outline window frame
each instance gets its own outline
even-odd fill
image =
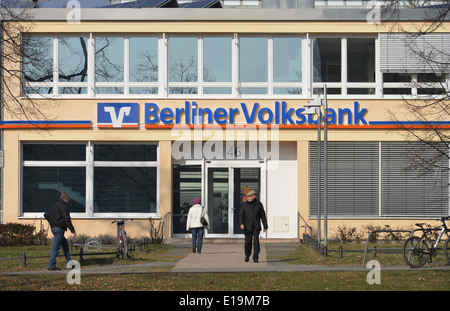
[[[24,185],[23,168],[26,167],[85,167],[86,171],[86,201],[85,206],[86,208],[84,213],[71,213],[71,218],[88,218],[92,219],[99,218],[119,218],[123,217],[144,218],[155,218],[160,217],[160,147],[158,143],[154,142],[94,142],[90,141],[84,142],[31,142],[23,141],[20,145],[20,155],[21,159],[19,183],[20,184],[19,197],[19,218],[37,218],[41,217],[45,211],[41,212],[24,212],[23,207],[23,189]],[[94,212],[94,171],[95,167],[156,167],[156,211],[153,213],[99,213]],[[86,157],[85,161],[23,161],[23,146],[26,144],[86,144]],[[94,146],[99,144],[108,145],[136,145],[143,144],[156,146],[156,161],[94,161]]]
[[[379,69],[379,59],[380,55],[379,50],[379,40],[378,35],[315,35],[311,37],[311,69],[309,73],[311,81],[311,92],[312,97],[319,95],[313,90],[318,89],[322,89],[325,84],[328,90],[336,88],[341,88],[341,94],[334,94],[328,93],[327,97],[331,99],[356,99],[354,98],[362,99],[366,99],[380,98],[381,73]],[[332,39],[341,38],[341,82],[313,82],[313,65],[314,49],[313,40],[319,38],[328,38]],[[356,39],[360,38],[365,39],[371,38],[374,39],[374,52],[375,64],[374,62],[375,82],[348,82],[348,38]],[[349,94],[347,89],[354,89],[352,88],[374,89],[373,94]]]

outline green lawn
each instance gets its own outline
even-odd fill
[[[36,275],[0,276],[0,291],[47,291],[52,290],[75,291],[201,291],[322,291],[450,291],[450,271],[427,271],[421,270],[393,271],[383,271],[383,266],[405,265],[400,254],[378,254],[376,259],[381,263],[381,284],[368,284],[367,279],[368,271],[354,272],[257,272],[235,273],[172,273],[164,270],[145,274],[81,275],[81,284],[68,284],[66,274],[52,275]],[[334,266],[362,266],[363,253],[344,253],[344,258],[339,258],[338,253],[330,252],[328,257],[322,257],[306,245],[299,245],[294,251],[281,257],[277,254],[268,253],[268,260],[284,260],[292,264],[308,264]],[[147,250],[137,251],[129,260],[115,259],[113,255],[107,255],[87,256],[83,266],[127,264],[143,262],[151,260],[164,261],[176,261],[182,257],[169,251],[167,246],[152,245]],[[0,261],[0,271],[39,270],[46,270],[48,258],[28,259],[26,268],[22,266],[20,260],[12,261]],[[37,256],[49,256],[50,247],[0,247],[0,258],[20,257],[24,250],[28,257]],[[447,265],[445,258],[437,256],[433,263],[426,265]],[[363,244],[344,245],[344,249],[365,249]],[[330,245],[330,249],[337,249],[337,245]],[[373,259],[371,253],[366,261]]]

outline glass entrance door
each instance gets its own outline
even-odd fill
[[[249,163],[223,162],[218,161],[214,163],[207,163],[205,167],[206,177],[206,183],[205,187],[206,191],[206,207],[210,221],[208,236],[213,237],[228,237],[239,236],[243,234],[242,230],[240,229],[239,218],[240,207],[245,195],[243,191],[247,187],[257,192],[257,198],[265,204],[265,189],[263,189],[265,184],[265,170],[262,169],[263,164],[259,163]]]

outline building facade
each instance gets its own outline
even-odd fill
[[[448,81],[447,71],[427,68],[405,52],[404,34],[388,22],[377,24],[367,22],[367,9],[334,7],[280,9],[101,8],[81,10],[80,21],[69,20],[67,9],[43,9],[36,11],[31,30],[23,35],[24,48],[32,55],[39,55],[39,62],[23,59],[23,91],[16,85],[18,101],[39,106],[43,116],[25,119],[5,111],[2,123],[4,156],[2,222],[36,223],[61,191],[69,193],[73,223],[78,232],[90,235],[114,234],[113,219],[132,218],[127,231],[132,237],[149,236],[149,218],[169,224],[171,237],[188,237],[185,220],[193,199],[199,196],[212,221],[205,237],[234,238],[243,236],[238,224],[239,208],[248,187],[256,191],[266,210],[269,228],[264,237],[270,239],[298,239],[301,225],[317,228],[319,178],[318,169],[317,116],[304,114],[306,104],[326,93],[328,112],[327,137],[327,202],[328,236],[333,237],[340,226],[389,225],[393,227],[411,226],[418,220],[428,220],[449,214],[448,157],[436,159],[442,169],[422,174],[407,169],[415,143],[410,142],[404,124],[425,128],[429,124],[412,116],[404,103],[410,99],[421,101]],[[445,22],[440,29],[425,37],[434,39],[444,51],[450,47]],[[419,11],[411,11],[397,22],[405,29],[413,29],[421,19]],[[426,148],[421,151],[431,158],[436,158],[436,149]],[[440,127],[444,129],[448,120],[441,120]]]

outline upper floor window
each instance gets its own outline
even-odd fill
[[[375,38],[347,37],[343,38],[339,37],[332,37],[320,38],[313,39],[313,87],[315,87],[315,93],[318,93],[325,82],[327,85],[327,89],[330,94],[351,95],[374,95],[376,90]]]
[[[376,37],[348,36],[343,37],[331,36],[306,38],[298,34],[257,35],[253,34],[190,35],[96,35],[92,34],[84,36],[30,36],[23,40],[30,56],[24,60],[25,93],[35,96],[40,95],[89,97],[146,97],[150,95],[158,97],[230,97],[234,98],[259,96],[264,97],[297,97],[310,98],[320,93],[325,82],[330,96],[375,96],[381,75],[377,75]]]

